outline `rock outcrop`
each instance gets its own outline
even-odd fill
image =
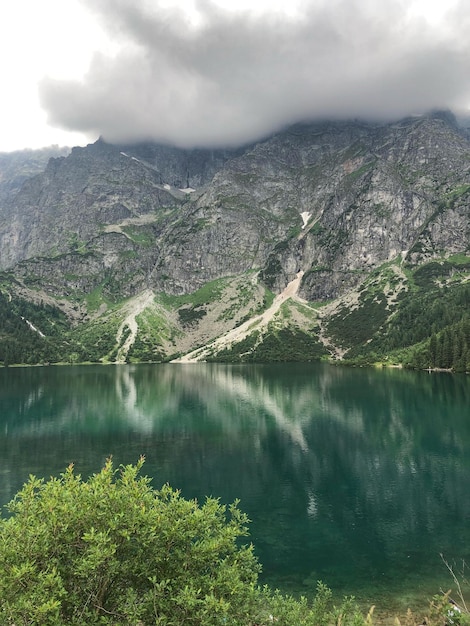
[[[371,124],[358,121],[296,125],[258,143],[235,150],[185,150],[151,144],[117,147],[100,140],[84,148],[73,148],[69,155],[51,159],[43,172],[27,178],[17,192],[5,178],[0,184],[0,266],[26,288],[41,289],[48,297],[73,299],[81,303],[95,291],[114,301],[149,291],[179,298],[218,280],[249,274],[275,293],[280,293],[300,272],[303,276],[298,295],[306,301],[324,301],[339,298],[366,279],[377,267],[397,259],[411,266],[470,252],[470,140],[450,113],[437,113],[388,124]]]

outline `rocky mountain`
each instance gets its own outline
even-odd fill
[[[43,172],[50,158],[54,157],[65,156],[69,155],[70,149],[66,147],[51,146],[51,147],[35,150],[28,149],[11,152],[0,153],[0,211],[16,193],[20,190],[23,183],[29,178],[35,175]]]
[[[185,150],[151,144],[118,147],[100,140],[84,148],[73,148],[69,155],[50,159],[43,172],[27,177],[15,193],[0,182],[0,262],[4,310],[36,325],[20,310],[36,305],[38,320],[48,327],[51,316],[38,308],[48,306],[64,318],[47,332],[27,326],[26,332],[51,345],[50,360],[70,360],[168,360],[172,358],[238,360],[298,360],[325,357],[414,363],[419,366],[446,366],[430,357],[431,338],[440,346],[446,331],[464,370],[470,362],[470,338],[465,335],[467,281],[470,274],[470,139],[451,114],[441,112],[388,124],[374,124],[356,121],[297,125],[256,144],[233,150]],[[405,333],[413,303],[441,302],[444,291],[454,313],[446,315],[439,309],[430,322],[414,317],[421,332]],[[19,346],[10,329],[3,329],[7,363]]]

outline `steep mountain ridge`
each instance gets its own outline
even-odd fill
[[[51,159],[43,173],[27,179],[17,194],[4,199],[0,211],[4,218],[0,228],[0,267],[4,270],[3,289],[28,301],[55,301],[75,327],[68,339],[79,342],[71,351],[84,361],[90,356],[107,360],[137,359],[166,360],[207,344],[253,317],[253,333],[245,335],[239,351],[234,345],[231,358],[226,347],[204,352],[205,358],[256,359],[282,358],[282,349],[272,343],[284,328],[300,343],[290,356],[301,359],[305,341],[304,358],[316,358],[324,352],[334,357],[364,352],[376,333],[382,333],[412,293],[422,293],[414,278],[420,267],[434,267],[434,279],[426,287],[428,292],[443,284],[454,290],[464,288],[470,260],[470,141],[450,113],[439,113],[389,124],[350,122],[299,124],[258,143],[235,150],[184,150],[151,144],[112,146],[100,140],[84,148],[74,148],[69,156]],[[276,321],[259,329],[254,319],[301,272],[298,296],[313,306],[299,314],[299,303],[291,299],[276,314]],[[358,317],[361,310],[369,311],[369,329],[363,328],[356,338],[345,339],[343,329],[349,316]],[[96,337],[98,325],[109,328],[109,335],[100,352],[90,348],[90,336]],[[125,332],[126,297],[142,303],[146,300]],[[336,299],[336,305],[316,310],[317,305]]]
[[[34,176],[43,172],[50,158],[62,156],[67,156],[70,152],[70,148],[66,147],[52,146],[37,150],[27,149],[10,152],[0,152],[0,218],[2,218],[2,210],[9,201],[12,198],[18,193],[25,181]]]

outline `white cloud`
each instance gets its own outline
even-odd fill
[[[10,28],[4,28],[5,4],[0,10],[1,27],[11,35],[0,51],[11,58],[11,65],[2,68],[2,83],[10,85],[3,107],[0,150],[7,135],[19,134],[19,127],[24,137],[51,137],[70,130],[79,140],[94,139],[100,134],[110,141],[152,139],[186,146],[235,144],[250,141],[295,121],[320,117],[361,117],[390,118],[440,107],[465,107],[470,101],[470,82],[468,71],[470,57],[469,12],[465,0],[444,3],[418,0],[271,0],[129,0],[47,0],[19,0],[8,5]],[[49,116],[47,127],[36,96],[36,82],[42,76],[40,87],[41,104]]]
[[[80,133],[65,133],[46,124],[46,112],[40,106],[38,94],[38,81],[47,74],[60,78],[81,79],[89,67],[94,49],[99,46],[105,49],[110,49],[103,31],[77,0],[14,0],[0,3],[0,79],[2,87],[2,95],[0,101],[0,150],[8,150],[26,147],[39,147],[56,143],[69,145],[76,141],[83,142],[84,136]]]

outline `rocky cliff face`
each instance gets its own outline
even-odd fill
[[[345,123],[297,126],[256,145],[240,151],[186,151],[154,145],[112,146],[100,141],[85,148],[74,148],[69,157],[51,159],[44,173],[26,181],[18,194],[8,204],[5,222],[1,229],[1,267],[9,268],[26,259],[76,253],[77,249],[96,257],[97,267],[122,271],[119,261],[124,255],[127,265],[141,274],[140,282],[173,293],[188,292],[215,278],[261,268],[266,282],[279,292],[300,268],[307,273],[301,291],[309,300],[335,297],[377,265],[401,255],[417,261],[447,252],[465,251],[469,243],[467,197],[470,180],[470,145],[450,116],[436,115],[388,125]],[[83,254],[75,259],[78,274],[84,266]],[[136,264],[128,260],[134,256],[140,258]],[[58,261],[63,274],[64,260]]]
[[[25,181],[34,176],[43,172],[50,158],[62,156],[67,156],[70,152],[70,148],[54,146],[37,150],[26,149],[7,153],[0,153],[0,218],[3,218],[3,212],[11,199],[18,193]]]
[[[257,272],[262,284],[278,294],[301,272],[300,295],[309,302],[338,298],[366,279],[375,268],[397,259],[412,266],[470,251],[470,141],[450,114],[436,114],[387,124],[351,122],[298,125],[254,145],[232,151],[184,150],[150,144],[114,146],[101,141],[83,148],[74,148],[69,156],[50,159],[44,172],[28,178],[17,193],[4,193],[0,231],[0,267],[12,273],[23,285],[40,289],[53,298],[65,296],[81,301],[96,290],[116,300],[149,290],[174,296],[189,294],[216,280]]]

